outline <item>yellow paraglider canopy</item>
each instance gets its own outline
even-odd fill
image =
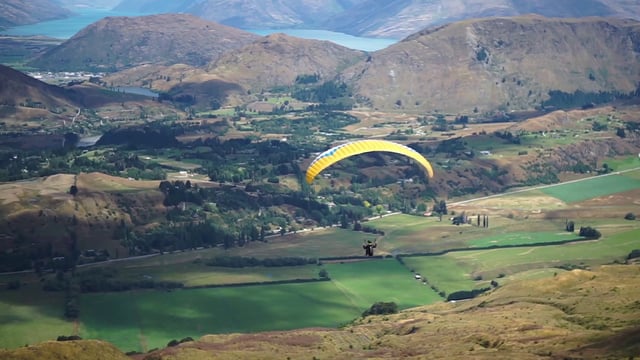
[[[308,167],[306,173],[306,179],[307,183],[311,184],[316,176],[326,168],[335,163],[345,158],[364,153],[378,151],[395,153],[407,156],[420,164],[426,171],[429,177],[433,177],[433,170],[431,165],[428,160],[415,150],[402,144],[384,140],[360,140],[350,142],[336,146],[318,155],[311,163]]]

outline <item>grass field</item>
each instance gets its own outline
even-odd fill
[[[614,174],[606,176],[598,176],[586,180],[544,188],[543,192],[568,203],[572,203],[582,201],[600,196],[608,195],[640,188],[640,181],[627,176]]]
[[[38,286],[29,284],[29,289],[22,288],[21,291],[0,291],[0,347],[12,348],[54,339],[60,335],[72,335],[74,331],[74,323],[64,319],[63,314],[64,293],[44,293],[34,287]]]
[[[605,162],[615,171],[620,171],[640,167],[640,157],[634,155],[628,157],[617,159],[612,159]]]
[[[468,242],[471,247],[511,246],[515,245],[534,244],[539,244],[544,243],[570,240],[579,238],[575,233],[563,232],[514,232],[512,233],[502,234],[480,238]]]
[[[431,288],[414,279],[413,274],[404,266],[394,259],[384,259],[386,260],[333,263],[323,265],[334,283],[349,299],[354,305],[363,310],[378,301],[393,301],[401,308],[407,308],[442,300]]]
[[[151,348],[164,346],[172,339],[178,339],[188,336],[196,337],[210,333],[250,332],[308,327],[335,327],[355,319],[367,308],[376,301],[394,301],[402,308],[406,308],[439,301],[440,297],[429,288],[412,278],[412,274],[394,259],[324,264],[333,281],[311,283],[267,285],[187,290],[178,290],[170,292],[150,291],[83,295],[81,299],[82,336],[88,338],[99,338],[108,340],[124,350],[147,350]]]
[[[595,241],[544,246],[452,252],[441,256],[430,256],[408,257],[403,258],[405,264],[427,278],[431,284],[448,293],[452,291],[470,289],[478,286],[483,283],[472,280],[477,276],[481,277],[485,282],[498,277],[502,274],[513,274],[534,269],[541,269],[568,264],[577,265],[588,265],[608,263],[618,260],[622,260],[634,249],[640,248],[640,229],[635,229]]]
[[[318,278],[319,269],[317,265],[282,267],[255,267],[235,268],[213,267],[198,263],[188,262],[186,263],[168,263],[163,266],[131,266],[118,268],[119,278],[130,280],[138,280],[149,278],[159,281],[178,281],[189,287],[194,286],[262,282],[276,281],[298,279],[307,279]]]
[[[464,290],[470,290],[478,286],[473,280],[468,267],[463,264],[459,264],[446,256],[424,256],[422,257],[405,257],[403,260],[407,266],[426,278],[429,284],[436,286],[440,290],[448,294],[455,291]]]

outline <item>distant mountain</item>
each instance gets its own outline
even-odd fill
[[[342,1],[336,0],[246,0],[242,1],[206,0],[189,7],[186,11],[193,14],[197,14],[206,19],[241,28],[249,29],[298,27],[309,28],[317,27],[323,21],[342,12],[355,4],[362,2],[357,0]]]
[[[14,26],[30,24],[51,20],[66,18],[72,15],[71,11],[64,8],[53,0],[4,0],[0,2],[0,29]]]
[[[111,9],[118,5],[121,0],[53,0],[66,8],[71,9],[95,8],[96,9]]]
[[[578,19],[550,19],[537,16],[520,17],[462,21],[419,32],[394,45],[376,52],[366,61],[361,62],[342,73],[343,79],[354,85],[354,91],[376,108],[424,112],[441,111],[452,113],[485,111],[501,109],[505,111],[536,108],[549,99],[549,92],[555,90],[571,94],[578,90],[587,93],[614,92],[629,93],[635,91],[640,81],[640,21],[598,18]]]
[[[238,0],[234,1],[222,0],[189,0],[169,1],[147,0],[124,0],[114,9],[120,11],[137,11],[142,13],[155,12],[180,12],[193,14],[205,19],[232,26],[245,29],[259,29],[297,27],[311,28],[355,5],[363,2],[364,0]]]
[[[180,63],[197,66],[201,66],[217,58],[223,53],[231,49],[238,48],[259,38],[258,35],[208,21],[186,14],[163,14],[135,17],[108,17],[88,26],[60,45],[44,53],[29,64],[34,67],[49,70],[71,70],[114,71],[149,63],[169,65]]]
[[[148,0],[121,0],[113,9],[116,11],[146,14],[153,13],[167,13],[171,12],[178,13],[183,12],[198,1],[196,0],[174,0],[170,1]]]
[[[179,12],[188,13],[223,24],[245,29],[314,28],[331,30],[359,36],[397,38],[403,38],[426,28],[467,19],[502,16],[515,16],[535,13],[547,17],[559,17],[566,18],[596,16],[609,16],[640,19],[640,1],[632,0],[435,0],[428,1],[418,0],[395,0],[391,1],[369,0],[183,0],[170,1],[149,0],[123,0],[115,10],[145,13]]]
[[[458,1],[442,0],[427,1],[417,0],[401,0],[389,1],[367,0],[355,6],[328,20],[323,26],[332,30],[361,36],[402,38],[431,26],[453,22],[466,19],[501,16],[514,16],[534,13],[548,17],[559,17],[566,18],[596,16],[614,16],[618,17],[640,19],[640,1],[630,0],[462,0]]]

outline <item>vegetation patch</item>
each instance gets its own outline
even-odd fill
[[[623,192],[640,188],[640,183],[635,179],[626,176],[614,174],[614,175],[599,176],[576,182],[568,183],[544,188],[542,191],[549,195],[557,198],[565,202],[570,203],[578,202],[597,197]]]

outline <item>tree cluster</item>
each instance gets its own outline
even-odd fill
[[[398,305],[394,302],[376,302],[368,309],[363,312],[362,315],[364,317],[371,315],[377,315],[394,314],[398,312]]]

